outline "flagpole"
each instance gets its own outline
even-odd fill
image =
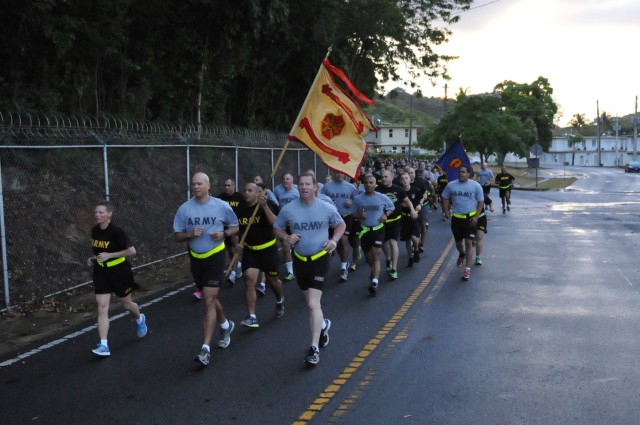
[[[285,144],[272,170],[267,186],[273,180],[290,142],[289,138],[287,137]],[[242,248],[248,232],[260,206],[261,205],[257,203],[250,218],[246,228],[238,244]],[[299,123],[303,114],[305,107],[309,100],[311,95],[311,91],[310,89],[290,132],[291,134]],[[239,256],[239,255],[236,251],[233,256],[225,273],[225,278],[229,276]],[[320,78],[324,64],[322,62],[311,86],[314,88],[316,81]],[[332,50],[332,44],[328,49],[328,50],[324,59],[326,60],[329,56]]]

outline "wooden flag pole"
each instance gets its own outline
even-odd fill
[[[246,228],[242,235],[240,240],[237,246],[241,248],[244,246],[244,242],[255,217],[259,208],[260,208],[260,204],[256,203],[255,207],[250,218]],[[272,170],[271,175],[269,179],[269,184],[273,179],[275,174],[282,160],[290,142],[288,139],[287,139],[283,148]],[[239,256],[238,252],[234,252],[234,254],[225,273],[225,278],[229,276],[237,261]]]

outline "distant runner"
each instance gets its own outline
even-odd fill
[[[501,172],[495,176],[495,182],[499,189],[499,195],[501,199],[502,203],[503,214],[506,214],[506,211],[510,211],[510,207],[511,203],[510,198],[513,181],[515,181],[515,177],[506,171],[504,166],[501,167]]]

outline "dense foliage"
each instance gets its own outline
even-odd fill
[[[456,106],[435,125],[420,138],[419,144],[436,150],[444,143],[451,144],[460,136],[468,152],[478,152],[483,160],[495,153],[501,161],[507,153],[511,152],[524,157],[534,143],[540,144],[544,150],[548,150],[552,142],[553,119],[557,111],[557,106],[552,98],[553,91],[546,78],[541,77],[529,84],[524,84],[506,81],[495,86],[494,93],[481,95],[468,95],[464,92],[458,93]]]
[[[421,75],[433,78],[445,75],[446,57],[437,55],[431,47],[446,42],[451,32],[449,25],[459,20],[459,11],[468,9],[473,0],[324,0],[312,1],[286,0],[113,0],[101,2],[78,0],[7,0],[0,5],[0,63],[0,108],[20,111],[38,110],[80,114],[108,113],[138,119],[184,120],[267,128],[288,131],[304,99],[319,65],[329,47],[333,45],[332,62],[344,69],[362,91],[371,97],[382,82],[400,81],[399,64],[407,64],[412,78]]]

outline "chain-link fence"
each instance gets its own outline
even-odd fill
[[[22,302],[43,298],[91,283],[91,269],[84,263],[91,254],[90,233],[94,224],[93,209],[97,201],[107,198],[115,205],[114,221],[126,229],[138,253],[132,262],[135,268],[168,260],[185,252],[185,246],[173,242],[172,219],[179,205],[188,199],[190,174],[201,171],[209,174],[213,195],[223,192],[224,179],[233,178],[238,182],[238,190],[256,175],[269,179],[285,144],[286,133],[217,126],[196,126],[191,124],[141,123],[105,116],[97,118],[54,115],[0,113],[0,222],[4,297],[0,304],[0,311]],[[281,173],[287,171],[296,174],[312,168],[318,176],[326,175],[327,169],[311,150],[293,143],[284,154],[272,184],[277,184]]]

